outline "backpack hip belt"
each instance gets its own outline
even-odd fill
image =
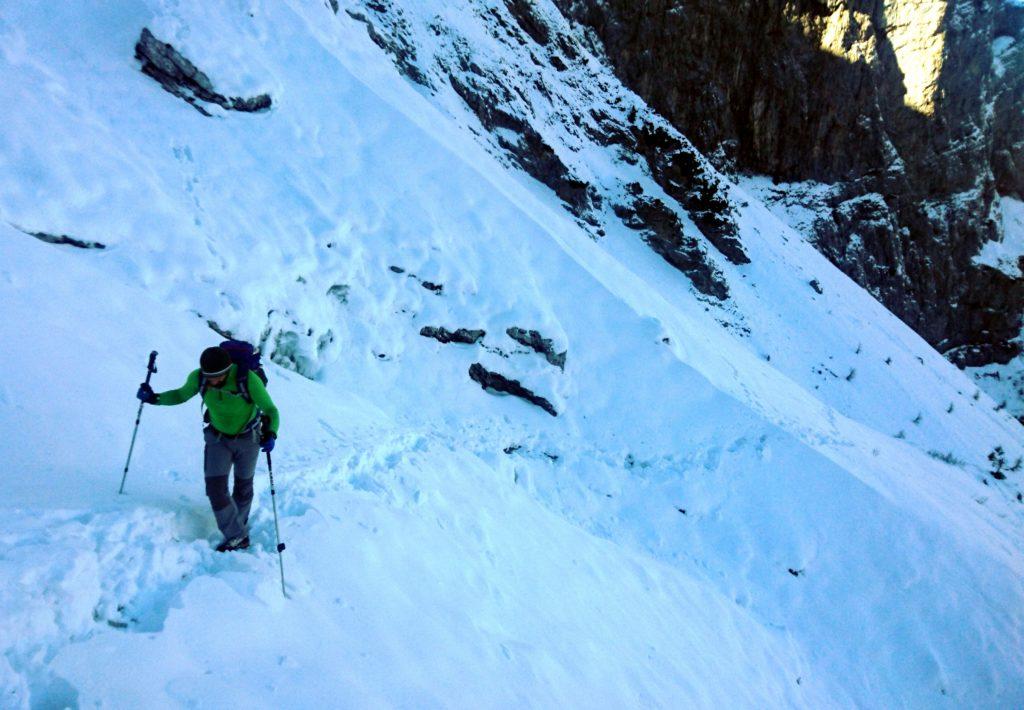
[[[217,429],[211,424],[207,425],[218,439],[224,439],[235,440],[248,437],[261,428],[261,417],[257,416],[252,419],[241,431],[233,435],[222,432]]]

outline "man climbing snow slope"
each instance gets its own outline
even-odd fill
[[[200,356],[200,368],[191,372],[182,387],[156,394],[147,382],[140,385],[137,397],[145,403],[171,406],[185,403],[200,392],[206,409],[204,435],[205,444],[204,461],[205,487],[218,527],[225,539],[215,548],[221,552],[249,548],[249,539],[247,525],[253,494],[253,479],[260,450],[268,453],[273,449],[279,426],[279,412],[268,394],[259,370],[245,366],[245,353],[235,357],[224,347],[209,347]],[[233,464],[234,468],[234,485],[230,496],[228,490],[228,478]],[[248,348],[251,357],[253,347],[245,343],[238,343]],[[231,340],[222,345],[233,345]]]

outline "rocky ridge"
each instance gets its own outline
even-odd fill
[[[350,17],[366,24],[369,37],[392,57],[398,70],[441,102],[468,108],[478,122],[466,127],[480,136],[503,162],[518,168],[552,189],[579,223],[597,239],[604,237],[609,220],[626,224],[668,262],[685,274],[699,293],[718,303],[729,299],[729,287],[720,264],[742,265],[750,261],[739,238],[735,201],[730,196],[730,185],[682,134],[633,95],[626,93],[607,67],[598,61],[586,35],[570,24],[552,5],[510,0],[500,4],[475,0],[459,3],[449,18],[417,16],[415,9],[390,0],[364,0],[344,9]],[[609,160],[618,164],[617,174],[631,179],[609,176],[602,164]],[[468,27],[448,20],[464,21],[472,17],[476,26]]]

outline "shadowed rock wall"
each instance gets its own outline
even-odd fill
[[[673,123],[722,168],[762,173],[787,181],[817,180],[837,184],[829,218],[817,221],[815,239],[821,251],[939,349],[961,364],[1006,359],[1013,351],[1024,308],[1024,282],[971,262],[984,242],[999,237],[996,185],[1005,193],[1020,195],[1024,186],[1024,129],[1022,125],[1022,9],[997,0],[612,0],[554,0],[564,13],[595,31],[620,77]],[[993,47],[1003,50],[993,62]]]

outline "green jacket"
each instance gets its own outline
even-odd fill
[[[252,371],[248,371],[248,390],[253,402],[249,402],[237,392],[237,365],[232,365],[228,372],[227,378],[221,387],[207,386],[202,400],[208,410],[210,422],[216,430],[228,435],[238,434],[261,412],[270,418],[269,430],[276,436],[279,428],[279,412],[270,397],[261,379]],[[186,402],[199,393],[200,370],[196,369],[189,374],[183,386],[177,389],[158,393],[155,405],[176,405]]]

